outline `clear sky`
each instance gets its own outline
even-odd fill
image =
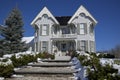
[[[95,30],[96,36],[95,34],[96,40],[96,49],[99,50],[107,50],[113,48],[115,45],[120,44],[120,0],[0,0],[0,24],[4,25],[4,21],[5,19],[13,8],[17,5],[21,12],[23,17],[24,22],[24,26],[25,32],[24,36],[33,36],[34,32],[34,29],[30,24],[32,21],[41,10],[44,6],[46,6],[54,16],[72,16],[78,8],[82,5],[89,11],[98,22],[98,23],[95,28]]]

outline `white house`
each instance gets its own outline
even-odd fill
[[[75,12],[73,16],[53,16],[51,12],[45,7],[44,7],[31,23],[35,30],[34,41],[35,45],[35,52],[41,52],[46,51],[50,53],[54,53],[59,56],[64,56],[70,50],[81,50],[91,52],[95,52],[95,37],[94,28],[97,23],[97,22],[93,17],[86,9],[84,6],[80,6],[76,12]]]

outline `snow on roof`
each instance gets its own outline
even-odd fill
[[[23,37],[22,40],[23,42],[24,40],[26,44],[30,43],[34,38],[34,36],[30,36],[32,37]]]

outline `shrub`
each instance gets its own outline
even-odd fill
[[[4,65],[6,64],[0,64],[0,77],[10,77],[13,72],[14,67],[13,66],[12,64]]]
[[[11,58],[11,60],[14,66],[14,67],[18,67],[26,65],[30,62],[36,62],[37,61],[37,57],[33,55],[29,55],[31,54],[27,55],[22,55],[18,58],[17,59],[15,55],[14,54]]]
[[[120,65],[120,60],[114,60],[114,64],[116,64]]]
[[[9,60],[7,59],[4,59],[0,60],[2,62],[7,62]]]
[[[69,50],[68,53],[69,56],[71,56],[71,58],[76,57],[78,56],[77,52],[74,50]]]
[[[48,59],[49,58],[54,59],[55,57],[55,56],[46,52],[42,52],[44,53],[40,53],[36,55],[37,58]]]

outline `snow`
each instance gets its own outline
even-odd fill
[[[20,70],[22,68],[14,68],[14,71]]]
[[[13,74],[11,77],[15,78],[24,77],[24,75],[19,75]]]
[[[113,64],[113,68],[118,69],[118,74],[120,74],[120,65],[116,64]]]
[[[86,75],[87,77],[86,72],[86,67],[83,67],[80,62],[75,56],[71,61],[70,64],[72,61],[73,65],[73,66],[70,68],[75,69],[76,73],[73,73],[74,77],[75,80],[79,80],[81,77],[81,80],[87,80]]]
[[[34,36],[30,36],[32,37],[23,37],[22,39],[23,43],[25,41],[26,44],[30,43],[34,38]]]
[[[86,51],[77,51],[76,50],[77,54],[82,55],[84,55],[88,57],[91,56],[87,53],[84,52]]]
[[[6,55],[3,55],[3,58],[7,59],[5,58],[10,58],[14,55],[12,54],[4,54]]]
[[[106,64],[113,65],[114,61],[113,59],[101,58],[100,61],[101,64],[104,65]]]
[[[4,77],[0,77],[0,80],[4,80]]]
[[[0,64],[7,65],[12,64],[12,62],[9,58],[7,62],[0,62]]]

